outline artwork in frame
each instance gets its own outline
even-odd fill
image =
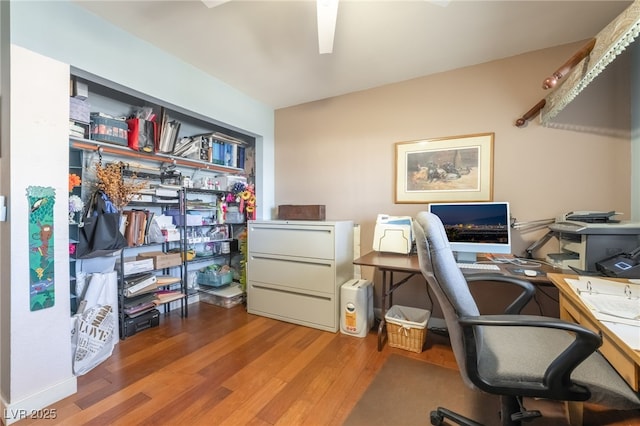
[[[493,161],[493,151],[494,133],[476,134],[396,143],[396,166],[395,203],[417,203],[467,201],[492,201]]]

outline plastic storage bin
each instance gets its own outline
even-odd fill
[[[107,118],[96,115],[92,113],[90,118],[91,122],[91,126],[90,139],[100,141],[126,146],[128,145],[128,126],[126,121]]]
[[[211,270],[206,272],[199,271],[197,277],[197,284],[214,287],[219,287],[231,284],[233,280],[233,275],[232,271],[220,272]]]
[[[242,290],[239,284],[234,284],[222,289],[199,289],[199,300],[203,302],[226,308],[230,308],[242,304],[244,301],[245,294]]]
[[[422,309],[397,305],[393,305],[385,315],[386,326],[389,346],[420,353],[426,340],[426,328],[430,315],[430,311]]]

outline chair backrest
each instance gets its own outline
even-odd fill
[[[468,377],[465,361],[466,357],[462,331],[458,321],[458,317],[479,315],[479,310],[471,293],[468,284],[458,266],[450,246],[443,224],[437,216],[428,212],[421,212],[416,217],[414,224],[414,231],[419,262],[421,271],[435,295],[443,312],[455,357],[463,379],[468,386],[476,388]],[[479,333],[476,338],[481,339]]]

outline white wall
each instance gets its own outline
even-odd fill
[[[3,268],[1,285],[4,300],[2,309],[3,339],[11,338],[3,349],[3,416],[8,424],[25,417],[27,412],[50,404],[75,392],[76,382],[71,367],[68,237],[68,93],[69,66],[12,44],[10,51],[9,117],[10,121],[9,143],[3,145],[3,158],[8,157],[8,173],[10,192],[9,227],[10,239],[2,241],[5,258],[9,258],[9,270]],[[55,302],[52,307],[30,312],[29,236],[28,219],[30,211],[26,192],[30,186],[51,187],[55,190],[53,232],[54,278]]]

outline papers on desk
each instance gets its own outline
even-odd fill
[[[595,277],[580,277],[576,279],[565,279],[572,289],[576,291],[582,301],[592,312],[596,318],[606,326],[622,340],[635,350],[640,350],[640,285],[624,283]]]

